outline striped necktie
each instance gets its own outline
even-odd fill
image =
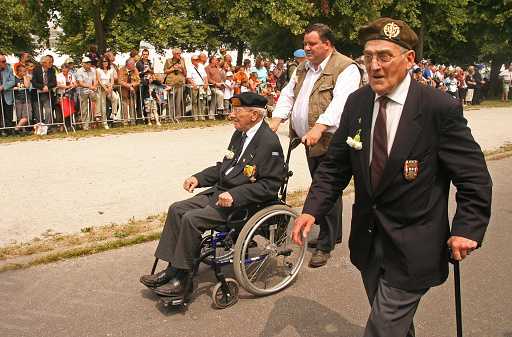
[[[387,118],[386,113],[386,106],[389,100],[388,97],[383,96],[378,98],[380,105],[376,121],[374,127],[372,156],[371,173],[372,190],[375,194],[388,158],[388,152],[387,147],[388,143],[387,138],[387,131],[386,122]]]
[[[224,171],[224,175],[226,175],[229,171],[232,168],[236,165],[241,155],[244,145],[245,141],[247,137],[247,134],[244,132],[242,135],[241,141],[234,158],[233,157],[233,161],[230,164]]]

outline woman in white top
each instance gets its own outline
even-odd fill
[[[75,113],[75,109],[73,101],[70,97],[71,90],[77,86],[77,80],[75,76],[70,71],[68,64],[64,63],[61,67],[61,72],[56,76],[57,84],[57,88],[56,90],[58,102],[62,115],[65,120]],[[63,125],[61,125],[60,130],[62,133],[63,129]]]
[[[97,76],[100,87],[99,93],[100,97],[100,110],[102,118],[106,119],[106,98],[108,97],[111,102],[112,112],[111,116],[113,120],[118,120],[117,109],[119,100],[119,96],[117,92],[113,91],[114,83],[114,70],[111,66],[111,62],[110,59],[106,57],[102,57],[98,66],[97,71]]]

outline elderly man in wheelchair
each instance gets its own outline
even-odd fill
[[[191,198],[173,203],[169,208],[161,238],[155,253],[156,261],[151,275],[144,275],[139,279],[143,284],[153,289],[158,295],[170,297],[182,296],[188,290],[192,288],[191,270],[197,272],[198,264],[198,255],[204,242],[203,233],[208,230],[223,232],[229,231],[228,220],[234,211],[252,205],[279,203],[278,193],[286,176],[283,151],[278,138],[263,119],[267,101],[264,97],[254,93],[243,93],[232,97],[233,111],[231,115],[236,129],[229,144],[228,149],[222,161],[186,179],[183,188],[192,193],[196,187],[212,187]],[[249,263],[258,273],[262,271],[260,265],[271,256],[290,257],[291,251],[286,247],[287,230],[297,216],[293,210],[281,202],[282,209],[273,209],[270,213],[266,212],[250,233],[244,233],[245,243],[240,240],[240,253],[235,258],[236,267],[234,271],[247,281],[244,286],[253,287],[253,293],[262,295],[266,293],[267,285],[254,287],[254,271],[250,270]],[[298,271],[305,251],[300,249],[300,263],[286,263],[287,268],[293,270],[293,278]],[[251,252],[258,244],[258,237],[266,237],[264,247],[259,250],[255,257],[250,258]],[[169,262],[167,268],[158,273],[153,274],[158,259]],[[229,293],[223,278],[223,292]],[[241,228],[237,228],[236,237],[240,238]],[[279,289],[290,282],[279,282]],[[278,214],[280,220],[268,220]],[[275,271],[267,278],[279,276]],[[269,224],[276,221],[282,224],[275,226]],[[236,229],[231,228],[228,238]],[[285,281],[291,278],[284,276]]]

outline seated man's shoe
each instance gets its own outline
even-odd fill
[[[315,248],[317,247],[318,239],[317,237],[316,239],[315,239],[308,241],[308,244],[307,244],[309,248]],[[337,239],[336,242],[336,244],[338,244],[342,242],[342,239]]]
[[[158,287],[166,284],[173,279],[176,275],[176,273],[170,274],[172,275],[167,274],[165,270],[153,275],[145,275],[140,278],[140,282],[149,287]]]
[[[319,249],[316,249],[311,258],[309,263],[309,267],[315,268],[320,267],[326,264],[328,259],[330,258],[330,253]]]
[[[177,278],[173,278],[170,282],[155,289],[155,293],[162,296],[169,296],[171,297],[183,295],[185,293],[186,287],[187,279],[185,279],[181,281]]]

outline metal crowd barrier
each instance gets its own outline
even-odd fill
[[[78,126],[91,125],[98,123],[95,119],[96,107],[93,106],[91,99],[87,99],[87,119],[83,120],[81,112],[80,86],[55,93],[52,89],[46,93],[37,89],[24,89],[28,119],[27,125],[18,127],[16,100],[14,96],[14,89],[9,90],[13,92],[13,119],[9,122],[5,114],[3,102],[1,105],[2,131],[11,129],[24,128],[31,130],[42,126],[47,127],[60,127],[67,133],[69,128],[76,132]],[[152,100],[152,91],[163,97],[161,106],[156,101],[157,110],[161,120],[170,123],[177,123],[185,119],[201,120],[217,118],[222,115],[229,115],[230,107],[226,107],[223,97],[224,89],[218,89],[223,94],[217,96],[222,100],[222,112],[217,108],[221,105],[216,102],[215,89],[210,85],[208,90],[198,85],[196,90],[190,85],[179,85],[167,90],[159,86],[150,84],[147,89]],[[146,119],[154,120],[153,111],[146,111],[143,85],[139,85],[134,93],[130,91],[127,97],[123,98],[121,86],[116,84],[113,88],[119,97],[117,111],[110,111],[107,104],[105,114],[108,124],[121,123],[125,125],[132,125],[137,123],[145,123]],[[102,104],[99,92],[102,88],[98,85],[97,98],[97,104]],[[210,112],[211,104],[215,105]]]
[[[55,99],[54,92],[51,90],[47,92],[43,92],[42,90],[26,88],[15,89],[7,90],[12,92],[13,98],[12,110],[12,119],[10,116],[6,116],[7,107],[3,105],[4,100],[2,100],[1,107],[1,128],[3,133],[6,130],[18,130],[22,129],[36,132],[39,127],[53,127],[54,129],[58,126],[60,126],[68,133],[64,120],[59,121],[57,113],[54,107]],[[19,103],[17,101],[14,94],[19,91],[23,91],[25,96],[24,101],[27,117],[27,124],[18,126],[19,122],[17,112]]]

